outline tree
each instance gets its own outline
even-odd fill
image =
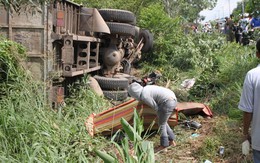
[[[212,8],[216,5],[216,1],[218,0],[164,0],[164,5],[166,8],[167,13],[172,17],[174,17],[177,15],[179,15],[185,19],[189,22],[193,22],[194,21],[201,16],[199,16],[200,11],[204,10],[205,9]]]
[[[242,6],[243,8],[243,2],[244,4],[244,12],[247,13],[253,13],[255,11],[259,11],[260,9],[260,1],[256,0],[245,0],[242,2],[238,2],[238,3],[237,7],[233,10],[233,14],[235,15],[239,15],[241,14],[242,16],[243,11]]]
[[[96,8],[101,9],[99,8],[104,8],[119,9],[126,10],[130,11],[134,13],[138,16],[141,9],[145,7],[147,7],[151,4],[152,4],[159,1],[157,0],[133,0],[129,1],[121,0],[105,0],[101,1],[93,0],[74,0],[74,2],[81,4],[84,6],[89,7]]]
[[[247,0],[247,1],[245,9],[247,12],[251,13],[255,11],[260,11],[260,1],[258,0]]]

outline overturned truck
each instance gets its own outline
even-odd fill
[[[28,60],[25,65],[33,74],[35,78],[44,81],[46,85],[47,99],[54,108],[63,103],[64,99],[69,93],[68,86],[88,73],[97,80],[106,97],[115,100],[124,100],[127,96],[126,88],[129,83],[131,68],[132,63],[140,58],[142,52],[147,52],[151,50],[153,43],[153,37],[149,31],[136,26],[136,17],[132,12],[124,10],[112,9],[103,9],[87,8],[73,2],[65,0],[57,0],[44,5],[34,6],[31,12],[28,12],[28,5],[25,5],[23,10],[18,13],[5,9],[5,6],[0,6],[0,35],[22,44],[27,48],[28,54]]]

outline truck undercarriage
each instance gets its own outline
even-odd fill
[[[46,83],[46,87],[48,94],[48,101],[55,107],[59,106],[63,101],[65,96],[68,95],[68,86],[86,74],[89,74],[95,78],[103,91],[105,96],[113,100],[122,100],[127,97],[127,93],[126,89],[131,78],[130,72],[132,63],[141,58],[141,53],[150,51],[153,44],[153,38],[151,34],[148,30],[140,29],[136,24],[136,17],[132,12],[124,10],[112,9],[103,9],[87,8],[73,2],[56,0],[53,3],[41,5],[35,13],[28,13],[28,11],[17,13],[12,13],[0,5],[1,14],[0,19],[0,34],[12,40],[20,43],[26,47],[28,52],[28,61],[25,65],[33,74],[36,80],[41,79]]]

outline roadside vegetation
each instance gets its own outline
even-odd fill
[[[149,29],[154,36],[154,48],[152,52],[144,54],[136,66],[136,70],[140,73],[140,77],[158,69],[163,75],[157,84],[165,86],[169,82],[169,88],[175,92],[180,102],[198,102],[208,104],[213,112],[213,119],[207,120],[200,117],[195,118],[204,126],[197,131],[183,129],[181,126],[176,126],[174,130],[177,136],[177,147],[169,149],[168,153],[158,153],[154,155],[156,162],[201,162],[207,160],[214,162],[251,162],[250,158],[241,156],[241,118],[242,114],[237,108],[244,77],[246,72],[257,65],[254,45],[244,46],[234,43],[226,43],[225,36],[216,32],[210,33],[184,33],[184,24],[188,21],[179,16],[169,17],[162,3],[148,3],[145,7],[138,9],[138,25],[143,28]],[[44,83],[36,82],[24,68],[19,63],[26,61],[26,49],[18,44],[1,37],[0,42],[0,112],[0,161],[5,162],[102,162],[95,151],[105,151],[115,157],[115,143],[111,143],[111,138],[100,136],[91,137],[87,132],[84,125],[85,119],[92,113],[98,113],[113,106],[109,101],[95,94],[88,86],[88,75],[71,87],[72,96],[66,100],[66,106],[57,109],[53,109],[45,103],[46,99],[44,87]],[[189,90],[183,90],[180,85],[184,79],[196,78],[194,86]],[[219,146],[225,146],[225,155],[219,155]],[[149,139],[154,142],[154,147],[158,144],[156,135]],[[200,136],[190,140],[190,135],[196,133]],[[125,148],[116,145],[118,150],[128,148],[124,141]]]

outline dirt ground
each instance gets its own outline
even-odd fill
[[[226,118],[220,117],[214,117],[210,119],[205,118],[201,119],[202,118],[195,119],[195,121],[201,123],[202,127],[196,130],[188,128],[182,125],[179,125],[173,128],[176,135],[176,139],[177,147],[169,147],[165,150],[155,153],[156,162],[163,163],[167,163],[171,162],[175,163],[208,163],[212,162],[217,163],[248,163],[252,162],[252,156],[251,154],[247,156],[243,156],[241,152],[240,135],[236,138],[231,138],[231,140],[224,140],[222,146],[224,146],[224,154],[220,156],[220,147],[218,143],[209,145],[206,143],[210,143],[208,140],[214,139],[216,135],[215,127],[217,127],[217,123],[225,119]],[[239,127],[235,128],[228,128],[228,133],[234,133],[234,135],[241,132]],[[156,142],[159,140],[159,136],[152,138],[155,143],[155,147],[159,145],[159,142]],[[225,137],[229,135],[223,135],[223,139],[230,139]],[[209,153],[207,156],[207,152]],[[214,154],[212,157],[212,153]]]
[[[175,147],[169,147],[167,150],[156,153],[156,160],[159,162],[171,162],[169,161],[178,162],[199,162],[198,158],[196,158],[195,154],[198,149],[202,146],[203,138],[207,135],[211,134],[212,133],[211,120],[207,119],[208,120],[198,122],[202,124],[202,128],[196,130],[192,129],[190,129],[187,127],[183,125],[176,126],[175,129],[174,128],[176,135],[176,140],[177,146]],[[178,137],[182,137],[183,138],[178,140]],[[179,134],[177,133],[176,132],[177,131],[179,131]]]

